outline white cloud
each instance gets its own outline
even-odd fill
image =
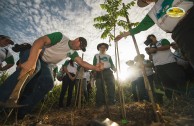
[[[96,48],[97,44],[103,42],[108,43],[108,39],[103,40],[99,38],[102,32],[103,31],[98,30],[93,27],[93,18],[101,15],[105,13],[105,12],[101,10],[99,4],[104,3],[105,0],[45,0],[47,1],[36,0],[19,2],[19,0],[1,0],[0,6],[0,10],[4,10],[0,14],[0,34],[5,34],[9,35],[18,43],[27,42],[32,43],[36,39],[42,35],[57,31],[63,32],[66,35],[70,37],[68,38],[74,39],[77,37],[81,36],[85,37],[88,41],[88,47],[84,57],[88,62],[92,63],[93,57],[98,52]],[[122,62],[122,66],[126,66],[125,61],[132,59],[136,54],[132,39],[129,36],[127,39],[123,39],[119,42],[119,46],[120,56]],[[158,39],[165,38],[170,39],[170,35],[165,33],[155,26],[149,30],[136,35],[137,41],[140,48],[140,52],[145,53],[144,49],[145,47],[143,43],[147,35],[156,31],[158,31],[154,33],[158,36]],[[141,21],[148,11],[149,11],[150,7],[142,8],[134,7],[129,11],[130,15],[130,20],[133,22]],[[114,42],[109,49],[107,53],[111,55],[114,62]],[[117,35],[122,29],[117,28]],[[130,1],[128,0],[124,0],[125,3]],[[79,52],[80,54],[83,52]]]

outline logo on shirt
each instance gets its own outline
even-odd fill
[[[184,16],[185,12],[185,10],[179,7],[172,7],[168,9],[166,13],[167,13],[167,15],[171,17],[178,18]]]
[[[156,14],[157,19],[159,19],[166,14],[167,10],[172,7],[172,5],[174,1],[175,0],[164,0],[161,6],[161,8]]]
[[[103,61],[108,61],[108,58],[106,57],[100,57],[100,60]]]

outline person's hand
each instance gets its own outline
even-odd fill
[[[68,74],[69,78],[73,81],[73,76],[72,78],[71,74]]]
[[[18,79],[20,79],[26,74],[29,72],[31,72],[28,74],[32,75],[34,72],[36,67],[36,63],[30,62],[32,61],[28,61],[22,64],[21,65],[21,71],[19,76]]]
[[[117,42],[124,37],[128,36],[129,34],[130,36],[130,32],[123,32],[123,33],[115,37],[114,41]]]
[[[95,72],[96,71],[102,71],[104,68],[104,63],[98,63],[96,66]]]

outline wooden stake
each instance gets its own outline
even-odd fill
[[[100,71],[102,83],[103,90],[105,103],[107,113],[110,119],[110,116],[111,118],[108,104],[108,101],[106,93],[104,79],[103,73],[104,72]],[[99,56],[99,63],[101,63],[100,54]]]
[[[148,92],[149,97],[152,104],[153,109],[156,117],[157,122],[160,122],[160,120],[156,104],[154,100],[153,95],[149,81],[146,74],[145,67],[143,64],[142,58],[140,61],[141,66],[143,66],[142,70],[144,79],[145,86]],[[139,59],[140,57],[140,53],[136,40],[134,35],[131,35],[134,43],[135,47],[138,57]],[[131,27],[130,22],[128,17],[126,8],[124,2],[123,4],[123,8],[125,12],[126,19],[128,24],[129,29],[131,29]]]

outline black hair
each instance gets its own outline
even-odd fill
[[[156,38],[155,35],[151,34],[149,36],[148,34],[146,41],[143,43],[147,46],[150,45],[152,42],[151,36],[152,37]]]
[[[70,58],[69,63],[72,67],[74,67],[74,63],[72,62],[75,62],[71,59]]]
[[[147,36],[147,39],[151,37],[157,38],[156,37],[154,34],[151,34]]]
[[[26,50],[31,48],[32,46],[31,45],[27,43],[23,43],[23,44],[18,45],[20,44],[15,44],[13,48],[12,46],[12,50],[15,52],[22,52]]]

